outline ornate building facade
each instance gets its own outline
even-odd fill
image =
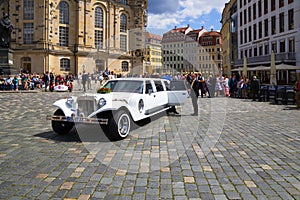
[[[41,73],[47,71],[53,72],[57,74],[76,74],[80,72],[85,71],[92,73],[96,71],[102,71],[107,70],[122,74],[133,73],[139,73],[143,63],[144,35],[144,29],[147,24],[147,10],[148,4],[147,0],[56,0],[5,0],[0,2],[0,10],[9,14],[11,20],[15,27],[11,35],[11,48],[14,52],[14,65],[18,68],[32,72]]]

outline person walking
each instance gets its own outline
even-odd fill
[[[45,88],[45,92],[47,92],[47,89],[49,85],[50,79],[48,70],[47,72],[43,74],[42,80],[44,84]]]
[[[229,97],[230,96],[229,89],[229,80],[225,74],[224,76],[223,85],[224,89],[224,93],[225,97]]]
[[[201,97],[202,99],[205,93],[205,87],[204,89],[205,85],[204,86],[205,82],[204,78],[201,74],[200,72],[197,76],[198,84],[199,84],[199,88],[201,92]]]
[[[92,77],[90,73],[88,73],[87,76],[87,86],[88,90],[93,89],[91,88],[92,86],[91,87]]]
[[[251,87],[253,96],[253,100],[251,101],[256,101],[257,98],[259,101],[259,93],[260,85],[259,81],[256,76],[253,76],[253,78],[251,82]]]
[[[199,83],[196,75],[192,74],[193,82],[192,80],[191,89],[191,96],[192,102],[194,113],[193,112],[192,116],[198,116],[198,105],[199,89]]]
[[[208,79],[207,82],[208,91],[209,95],[209,98],[213,98],[215,95],[216,78],[214,75],[215,74],[211,74]]]
[[[218,97],[224,89],[223,90],[223,86],[222,88],[223,84],[222,86],[223,78],[221,74],[219,74],[218,77],[216,77],[215,89],[216,97]]]
[[[86,92],[86,85],[88,78],[88,74],[84,71],[83,70],[82,79],[83,91]]]

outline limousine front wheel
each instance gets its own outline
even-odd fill
[[[132,120],[131,121],[131,116],[124,110],[119,110],[112,116],[113,120],[110,120],[108,129],[112,137],[112,139],[117,140],[123,139],[126,138],[130,131]]]
[[[59,134],[66,134],[70,132],[74,125],[74,123],[63,121],[56,121],[52,120],[52,125],[53,131]],[[56,116],[60,116],[64,117],[65,116],[64,112],[60,109],[57,109],[54,114]]]

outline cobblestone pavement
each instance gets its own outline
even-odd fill
[[[70,95],[70,93],[62,93],[39,92],[35,93],[0,93],[0,199],[181,199],[300,199],[300,111],[293,106],[272,105],[267,102],[253,102],[249,100],[233,99],[229,98],[199,99],[200,118],[191,118],[189,109],[179,108],[181,116],[163,116],[144,126],[133,131],[127,139],[118,142],[98,141],[88,140],[88,136],[84,137],[80,134],[73,133],[66,135],[59,135],[53,132],[49,121],[45,121],[46,115],[54,113],[55,109],[52,105],[54,101]],[[72,95],[81,94],[77,86]]]

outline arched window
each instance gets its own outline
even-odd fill
[[[122,72],[128,72],[129,70],[129,65],[127,61],[123,61],[122,64]]]
[[[121,14],[120,19],[120,32],[126,32],[127,30],[127,16],[125,14]]]
[[[69,24],[69,6],[67,2],[63,1],[61,3],[60,1],[59,8],[59,22],[62,24]]]
[[[61,1],[59,5],[59,24],[60,22],[59,29],[59,45],[62,46],[68,46],[69,44],[69,6],[67,2],[63,1]]]
[[[70,59],[64,58],[63,57],[60,61],[60,71],[70,71]]]
[[[102,8],[101,7],[97,7],[95,8],[94,21],[94,42],[95,48],[99,50],[104,48],[103,44],[104,38],[104,13]]]
[[[96,7],[95,12],[95,27],[99,28],[103,28],[103,12],[102,8],[98,7]]]

